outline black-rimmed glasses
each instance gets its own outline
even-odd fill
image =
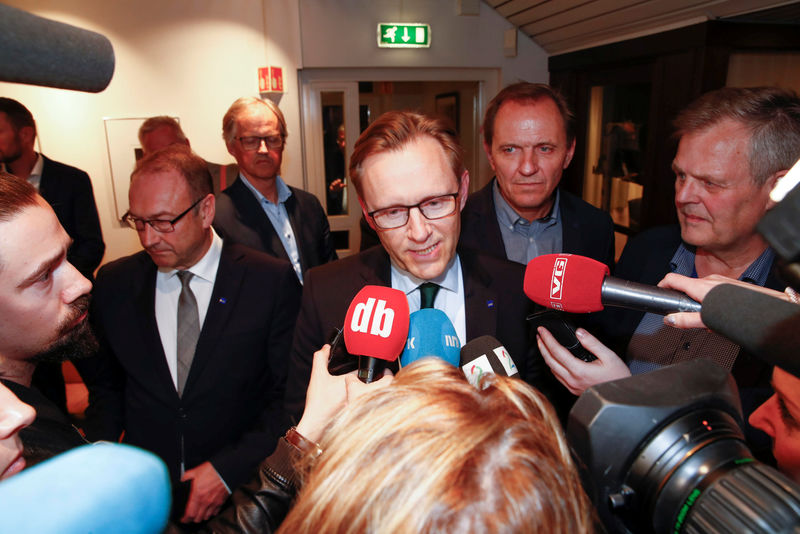
[[[190,211],[202,201],[206,197],[202,197],[196,201],[187,209],[171,220],[157,219],[143,219],[132,216],[130,212],[126,212],[123,216],[121,220],[131,228],[140,232],[145,229],[145,224],[149,225],[155,230],[161,233],[168,233],[174,231],[174,225]]]
[[[395,229],[403,226],[408,223],[410,209],[417,208],[426,219],[433,220],[445,217],[455,212],[459,193],[453,193],[427,199],[417,204],[408,206],[394,206],[373,211],[368,213],[368,215],[379,229]]]
[[[245,150],[251,151],[258,150],[260,147],[263,141],[270,150],[279,150],[283,145],[283,136],[279,135],[273,135],[271,136],[247,136],[235,137],[242,145]]]

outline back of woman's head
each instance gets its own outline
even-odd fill
[[[591,529],[590,510],[553,409],[540,393],[517,379],[489,375],[480,391],[469,384],[460,370],[433,358],[421,360],[402,370],[389,387],[373,391],[347,407],[333,423],[321,443],[324,452],[310,469],[308,478],[282,528],[286,532],[389,532],[393,533],[448,532],[586,532]]]

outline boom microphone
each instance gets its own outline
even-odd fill
[[[5,81],[97,93],[105,89],[110,82],[114,72],[115,60],[113,48],[109,40],[103,35],[37,16],[16,8],[0,4],[0,80]]]
[[[701,305],[684,294],[677,291],[624,280],[610,276],[608,267],[602,263],[584,256],[569,254],[549,254],[534,258],[527,265],[524,281],[524,292],[531,300],[543,306],[572,313],[586,313],[600,311],[606,306],[620,307],[664,315],[677,312],[700,312]]]
[[[90,532],[96,534],[153,534],[162,532],[167,522],[171,502],[170,485],[166,467],[162,461],[153,454],[131,446],[108,443],[98,443],[79,447],[41,463],[0,483],[0,522],[3,532],[48,533],[74,534]]]
[[[518,370],[507,350],[498,340],[491,336],[484,335],[469,342],[462,347],[460,355],[460,365],[467,379],[472,385],[477,386],[482,376],[489,373],[505,376],[511,376],[518,375]]]
[[[766,294],[731,284],[722,284],[709,291],[704,299],[701,314],[702,321],[707,327],[731,340],[768,363],[777,366],[794,375],[800,377],[800,362],[797,355],[800,347],[800,306],[778,299]]]
[[[401,366],[405,366],[416,360],[429,356],[437,357],[457,367],[459,366],[460,351],[461,345],[454,326],[445,313],[439,309],[431,308],[425,308],[414,312],[410,316],[408,337],[403,351],[400,357]]]
[[[362,288],[354,298],[347,311],[344,327],[344,340],[348,352],[359,357],[358,378],[366,383],[374,382],[382,376],[385,361],[395,361],[405,345],[409,327],[409,309],[406,296],[402,291],[382,286],[369,285]]]

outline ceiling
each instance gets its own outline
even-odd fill
[[[800,19],[800,1],[772,0],[483,0],[551,55],[558,54],[663,31],[716,19],[730,19],[746,21],[797,23]]]

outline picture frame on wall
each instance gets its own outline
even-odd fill
[[[459,121],[460,111],[459,92],[450,92],[436,95],[435,98],[435,110],[436,114],[449,119],[455,128],[456,133],[460,133],[460,126]]]

